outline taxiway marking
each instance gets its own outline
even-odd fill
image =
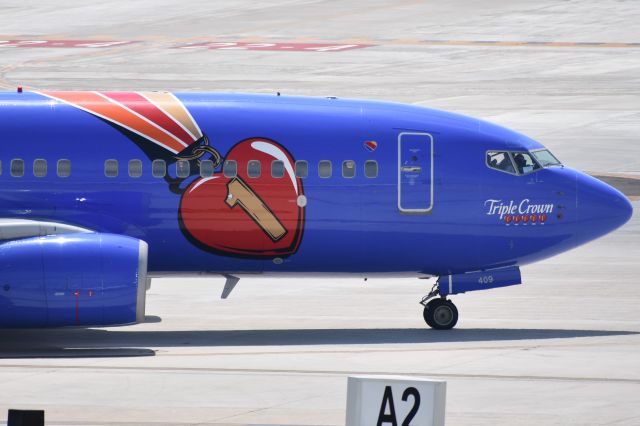
[[[258,37],[242,38],[234,40],[206,40],[199,37],[184,39],[170,39],[166,38],[158,39],[142,36],[137,40],[105,40],[101,39],[87,40],[66,39],[58,37],[54,39],[28,39],[17,36],[5,36],[0,36],[0,47],[27,48],[104,48],[119,47],[137,43],[152,47],[161,48],[228,50],[320,52],[334,52],[390,45],[471,47],[475,46],[490,47],[532,47],[555,48],[604,48],[608,49],[631,48],[640,48],[640,42],[592,42],[546,41],[492,40],[416,39],[399,38],[395,39],[372,38],[328,39],[304,37],[284,39],[280,38]]]
[[[271,51],[287,51],[328,52],[335,52],[370,47],[373,45],[367,44],[321,43],[298,43],[276,42],[220,42],[214,41],[212,42],[197,42],[187,43],[175,46],[172,48],[185,49],[231,50],[248,50]]]
[[[19,48],[102,48],[119,46],[137,43],[136,41],[128,40],[79,40],[59,39],[55,40],[39,39],[35,40],[17,39],[11,39],[9,40],[0,40],[0,47]]]
[[[22,368],[40,370],[85,370],[108,371],[137,371],[141,372],[156,371],[180,373],[190,372],[207,373],[248,374],[277,374],[300,375],[328,375],[335,376],[358,375],[387,375],[390,371],[319,370],[302,369],[298,370],[284,369],[265,369],[205,367],[158,367],[94,366],[60,365],[14,364],[1,367],[3,369]],[[435,372],[418,372],[412,374],[417,377],[437,377],[453,379],[507,380],[514,381],[524,380],[529,381],[553,381],[576,382],[613,383],[640,384],[640,379],[592,377],[548,376],[516,375],[476,374],[443,373]]]

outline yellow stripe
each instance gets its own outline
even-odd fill
[[[190,115],[183,104],[169,92],[141,92],[141,94],[151,101],[157,106],[163,110],[171,117],[182,125],[196,140],[202,137],[202,134],[199,128]]]

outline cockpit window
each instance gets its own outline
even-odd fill
[[[514,166],[510,158],[508,153],[504,151],[488,151],[486,161],[488,167],[505,172],[513,174],[517,174],[516,173]]]
[[[517,170],[519,174],[527,174],[532,172],[541,168],[539,164],[535,161],[530,153],[526,152],[512,152],[513,159]]]
[[[542,167],[557,166],[563,164],[548,150],[545,149],[541,150],[531,151],[535,158]]]
[[[512,152],[502,151],[487,151],[486,158],[486,163],[488,167],[497,170],[516,175],[525,175],[547,167],[561,165],[560,161],[546,149],[542,149],[529,152],[527,151],[516,151]]]

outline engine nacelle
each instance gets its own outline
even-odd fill
[[[29,238],[10,241],[0,244],[0,327],[41,327],[122,325],[143,322],[145,314],[145,295],[147,284],[147,258],[148,246],[144,241],[120,235],[93,233],[72,233]]]

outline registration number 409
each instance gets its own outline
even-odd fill
[[[494,278],[493,275],[483,275],[478,278],[478,283],[481,284],[490,284],[494,282]]]

